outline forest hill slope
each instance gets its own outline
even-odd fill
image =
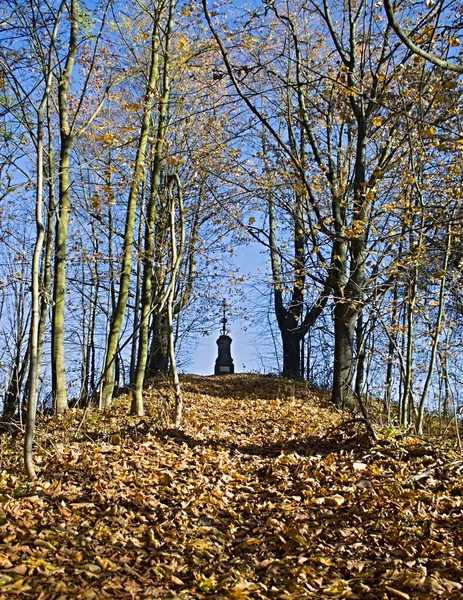
[[[461,456],[417,438],[384,439],[374,446],[365,435],[363,426],[339,427],[342,418],[327,402],[303,386],[271,378],[238,375],[227,377],[186,377],[183,381],[186,409],[185,431],[177,432],[163,427],[170,390],[165,382],[156,382],[146,391],[147,417],[127,418],[129,398],[120,398],[107,413],[70,411],[65,416],[42,420],[38,429],[36,457],[41,479],[35,484],[27,483],[22,475],[20,437],[1,436],[0,531],[0,598],[80,599],[105,598],[247,599],[360,598],[365,599],[462,598],[463,565]]]

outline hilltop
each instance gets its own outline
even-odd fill
[[[41,478],[35,484],[28,483],[21,472],[21,435],[1,435],[0,524],[0,598],[60,599],[139,598],[214,599],[392,598],[461,598],[463,594],[462,481],[463,460],[449,447],[432,445],[423,439],[382,433],[380,442],[372,443],[361,423],[346,423],[349,417],[335,410],[323,395],[304,385],[270,377],[238,375],[221,377],[185,376],[182,381],[185,400],[185,426],[182,432],[169,429],[168,416],[171,393],[168,383],[158,379],[146,391],[147,417],[127,417],[129,398],[121,396],[107,412],[72,410],[60,417],[42,417],[38,426],[36,456]]]

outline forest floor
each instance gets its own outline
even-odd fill
[[[33,598],[38,600],[167,598],[176,599],[282,599],[327,598],[396,599],[463,598],[463,459],[449,443],[438,443],[384,429],[377,444],[369,439],[361,423],[342,424],[351,417],[336,412],[323,396],[303,386],[275,378],[239,375],[220,377],[184,376],[185,426],[182,432],[169,429],[165,423],[171,391],[161,380],[146,391],[147,417],[127,417],[129,398],[119,398],[108,412],[72,410],[63,416],[40,418],[35,456],[40,479],[32,485],[22,474],[22,433],[0,435],[0,598]]]

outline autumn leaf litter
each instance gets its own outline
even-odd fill
[[[412,598],[463,598],[462,554],[463,460],[452,449],[413,437],[382,436],[378,444],[371,443],[362,424],[342,426],[343,416],[318,394],[303,385],[272,378],[244,376],[202,378],[190,376],[183,379],[186,409],[184,431],[169,430],[166,420],[171,394],[167,382],[157,381],[145,394],[148,417],[127,418],[129,399],[123,396],[108,413],[71,411],[63,417],[41,418],[38,431],[36,457],[41,479],[34,485],[27,482],[21,472],[21,435],[1,435],[0,524],[0,598],[68,599],[119,598],[233,598],[237,599],[362,598],[367,599]]]

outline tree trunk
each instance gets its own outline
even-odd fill
[[[29,362],[30,347],[28,352],[26,352],[21,363],[22,335],[21,336],[21,340],[18,340],[18,345],[9,384],[4,397],[3,417],[6,419],[13,419],[19,406],[22,388],[24,384],[24,379]]]
[[[409,284],[409,294],[406,311],[407,319],[406,352],[406,370],[405,374],[403,396],[401,405],[400,424],[406,427],[410,425],[412,418],[413,396],[412,388],[413,366],[413,358],[414,316],[417,294],[417,274],[418,270],[416,266],[412,266],[412,271],[411,280]]]
[[[55,186],[54,167],[52,125],[50,106],[50,102],[48,97],[46,107],[47,118],[48,140],[47,183],[48,193],[47,221],[46,225],[43,256],[41,281],[42,287],[42,292],[40,296],[40,315],[38,332],[37,351],[37,361],[40,369],[43,351],[43,344],[48,316],[48,311],[50,304],[50,298],[52,275],[53,240],[54,220],[56,205]]]
[[[170,364],[174,388],[175,401],[174,412],[174,427],[180,429],[182,424],[183,410],[183,397],[176,363],[173,324],[173,310],[174,290],[174,286],[172,286],[169,295],[167,303],[167,315],[169,334],[169,348]]]
[[[89,301],[90,307],[89,323],[88,328],[87,357],[86,375],[87,377],[85,389],[85,404],[87,404],[89,396],[95,393],[95,379],[96,375],[95,371],[96,363],[95,332],[97,313],[97,300],[99,296],[100,280],[98,269],[99,242],[96,230],[92,222],[92,236],[94,239],[94,253],[91,270],[91,288]]]
[[[426,402],[431,381],[434,371],[440,336],[444,316],[445,302],[445,293],[447,272],[451,249],[452,235],[450,223],[450,219],[447,227],[446,248],[444,259],[443,272],[440,285],[438,310],[432,343],[431,354],[426,378],[418,408],[418,419],[416,424],[416,428],[418,435],[422,435],[423,431],[423,421]]]
[[[169,70],[169,51],[173,20],[174,0],[170,1],[166,32],[164,64],[163,65],[162,94],[159,104],[159,116],[156,140],[154,150],[151,189],[146,214],[145,238],[143,260],[143,278],[141,300],[141,314],[139,331],[138,354],[132,397],[131,414],[144,415],[142,392],[148,356],[149,338],[149,320],[152,307],[152,293],[153,261],[155,253],[155,226],[163,150],[167,127],[167,109],[170,89]],[[156,73],[158,72],[158,52],[156,47],[159,43],[159,37],[157,31],[154,36],[153,53],[152,59]]]
[[[353,356],[353,340],[357,314],[345,301],[341,300],[336,303],[334,311],[334,364],[333,379],[332,400],[335,405],[341,408],[351,407],[353,403],[352,398]]]
[[[136,273],[135,292],[132,335],[130,369],[129,376],[130,386],[133,388],[135,381],[137,358],[138,338],[140,305],[141,287],[142,276],[141,261],[138,259],[137,264]],[[141,216],[139,220],[138,236],[137,237],[138,253],[141,253],[143,228],[142,227],[145,218],[144,215],[143,205],[141,211]],[[143,184],[142,189],[142,199],[144,199],[144,186]]]
[[[447,417],[450,415],[451,407],[451,394],[447,364],[447,351],[445,348],[443,351],[439,351],[439,357],[441,365],[441,371],[442,373],[441,380],[443,380],[444,386],[444,397],[442,403],[441,402],[440,418],[442,421],[442,416]]]
[[[152,329],[152,338],[149,361],[146,373],[146,378],[149,378],[159,374],[167,374],[168,372],[169,355],[168,342],[168,321],[166,313],[163,312],[159,314],[155,313],[153,316],[151,331]]]
[[[366,169],[367,120],[362,105],[352,98],[351,100],[352,110],[357,122],[357,134],[355,158],[352,227],[357,234],[349,240],[348,248],[350,256],[349,267],[347,267],[348,255],[345,241],[336,240],[334,245],[336,249],[335,270],[336,284],[335,288],[337,299],[334,311],[334,328],[335,338],[332,400],[337,407],[352,407],[353,351],[354,334],[357,321],[361,313],[365,286],[365,265],[368,229],[367,231],[368,215],[372,202],[372,197],[367,194]],[[340,199],[336,197],[333,202],[333,215],[335,219],[336,234],[345,234],[344,230],[346,215]],[[359,404],[363,412],[365,407],[359,396]]]
[[[60,154],[58,215],[55,233],[55,254],[52,323],[52,391],[56,413],[63,413],[67,407],[67,390],[65,366],[65,349],[64,326],[66,283],[67,242],[71,197],[70,161],[73,138],[69,121],[68,93],[77,50],[79,13],[78,0],[71,0],[70,13],[70,31],[69,48],[64,70],[60,77],[58,89],[59,122],[61,142]]]
[[[170,183],[168,189],[170,225],[171,258],[172,262],[172,271],[167,293],[166,301],[168,328],[169,352],[170,364],[173,381],[175,397],[174,416],[174,427],[180,429],[182,425],[183,409],[183,399],[176,362],[175,351],[175,339],[173,325],[173,308],[176,284],[179,270],[182,252],[184,247],[185,235],[184,207],[183,203],[182,190],[179,177],[175,174]],[[172,189],[174,181],[177,187],[179,208],[180,226],[179,243],[177,247],[176,216],[176,204]]]
[[[35,210],[36,238],[32,261],[31,299],[32,303],[29,348],[29,360],[30,364],[28,382],[28,405],[24,443],[24,463],[27,476],[31,479],[36,479],[36,474],[33,459],[33,444],[37,405],[37,396],[41,354],[40,323],[41,319],[40,292],[40,261],[44,238],[43,211],[43,179],[44,171],[43,160],[44,136],[43,132],[44,126],[44,109],[49,106],[49,97],[52,80],[52,73],[53,55],[63,3],[62,3],[57,14],[49,48],[45,87],[44,93],[37,114],[37,140],[36,145],[37,159],[36,204]],[[47,109],[47,117],[49,113]]]
[[[151,117],[155,94],[155,88],[158,75],[156,59],[157,51],[157,24],[154,23],[151,39],[151,49],[150,66],[143,111],[143,117],[135,162],[133,177],[131,182],[127,207],[121,271],[117,304],[112,316],[106,348],[105,364],[103,370],[101,400],[103,408],[111,404],[115,380],[114,373],[116,360],[118,352],[118,345],[128,299],[132,262],[133,237],[134,231],[139,184],[144,171],[146,151],[150,131]]]
[[[67,407],[67,391],[65,367],[65,353],[64,326],[67,244],[67,236],[70,207],[70,188],[69,167],[71,144],[69,139],[63,141],[61,149],[60,168],[60,192],[58,216],[55,234],[55,254],[52,323],[52,384],[54,404],[57,414],[65,411]]]
[[[398,282],[396,281],[394,285],[392,304],[392,310],[390,326],[391,332],[389,339],[386,375],[385,388],[385,397],[384,401],[387,414],[387,421],[389,426],[391,419],[392,382],[393,376],[393,366],[397,335],[396,330],[398,319],[398,308],[397,304],[398,298]]]
[[[298,332],[294,332],[287,329],[281,331],[283,350],[283,376],[285,377],[299,379],[301,374],[300,365],[300,361],[301,353],[300,349],[301,341],[301,336]]]
[[[360,314],[356,324],[356,332],[355,336],[356,350],[356,365],[355,388],[355,395],[358,399],[363,397],[363,392],[365,377],[366,349],[366,338],[364,329],[363,316],[364,315]]]

